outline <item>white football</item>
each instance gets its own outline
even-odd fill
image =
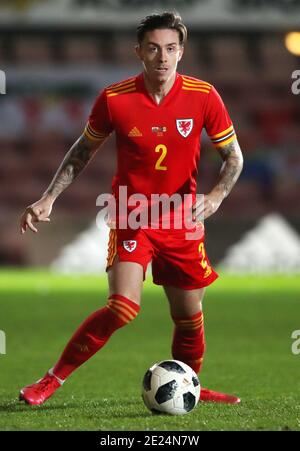
[[[199,401],[201,386],[197,374],[189,366],[182,362],[177,360],[165,360],[153,365],[144,375],[142,386],[142,398],[147,408],[154,413],[164,413],[174,415],[182,415],[191,412],[195,407]]]

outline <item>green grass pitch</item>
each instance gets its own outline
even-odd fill
[[[144,288],[141,313],[133,323],[115,333],[106,347],[70,377],[63,387],[43,406],[30,407],[18,402],[18,392],[21,387],[38,379],[53,365],[71,334],[83,319],[106,302],[106,278],[84,276],[59,276],[37,271],[1,271],[0,276],[0,329],[6,333],[6,354],[0,356],[0,430],[146,430],[150,431],[254,430],[300,430],[300,356],[292,353],[292,331],[300,329],[300,288],[299,277],[269,276],[235,277],[223,274],[206,292],[204,304],[207,350],[200,381],[206,387],[239,395],[243,402],[237,406],[200,403],[192,413],[181,417],[154,416],[144,407],[140,394],[141,380],[148,367],[158,361],[170,358],[172,326],[162,289],[147,281]]]

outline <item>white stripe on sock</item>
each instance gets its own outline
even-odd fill
[[[48,373],[56,378],[57,380],[60,384],[60,385],[64,385],[62,384],[66,381],[62,379],[61,379],[54,374],[53,372],[53,368],[52,368],[50,369],[49,369]]]

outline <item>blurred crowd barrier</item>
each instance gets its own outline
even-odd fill
[[[34,258],[35,252],[29,245],[31,238],[20,239],[18,232],[18,218],[25,206],[38,199],[47,186],[68,149],[82,132],[95,97],[104,86],[138,73],[141,69],[134,53],[134,36],[124,32],[109,32],[103,33],[88,31],[55,33],[46,29],[42,31],[0,32],[0,69],[5,71],[7,78],[6,94],[0,96],[0,143],[1,153],[0,176],[0,264],[46,264],[64,240],[94,219],[98,210],[95,204],[97,195],[110,191],[110,184],[115,168],[114,137],[110,138],[79,180],[56,202],[55,214],[63,231],[58,241],[51,235],[51,247],[44,244],[44,258]],[[292,95],[292,71],[300,68],[299,60],[285,50],[282,33],[228,32],[222,35],[191,31],[185,54],[178,71],[213,83],[223,97],[234,123],[245,158],[245,166],[240,180],[218,214],[218,231],[222,232],[222,221],[252,221],[269,212],[276,211],[293,220],[299,217],[298,197],[300,178],[300,126],[300,95]],[[198,192],[206,192],[215,184],[220,168],[220,158],[203,133]]]

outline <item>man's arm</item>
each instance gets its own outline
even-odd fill
[[[74,144],[68,152],[62,162],[49,186],[39,201],[27,207],[21,217],[21,234],[25,233],[27,227],[34,232],[38,232],[35,226],[34,228],[33,222],[50,222],[49,216],[51,212],[53,204],[57,197],[70,185],[86,166],[94,155],[104,140],[91,140],[86,135],[82,135]]]
[[[57,171],[52,181],[44,194],[54,199],[55,200],[75,179],[82,171],[90,161],[99,146],[99,141],[93,141],[83,134],[73,145],[68,152]]]
[[[218,151],[223,161],[219,179],[217,183],[210,193],[204,196],[204,205],[199,202],[197,202],[193,209],[196,215],[197,220],[201,220],[206,219],[214,213],[215,213],[224,199],[231,191],[237,180],[238,179],[243,167],[243,156],[239,145],[236,138],[232,142],[218,149]]]

